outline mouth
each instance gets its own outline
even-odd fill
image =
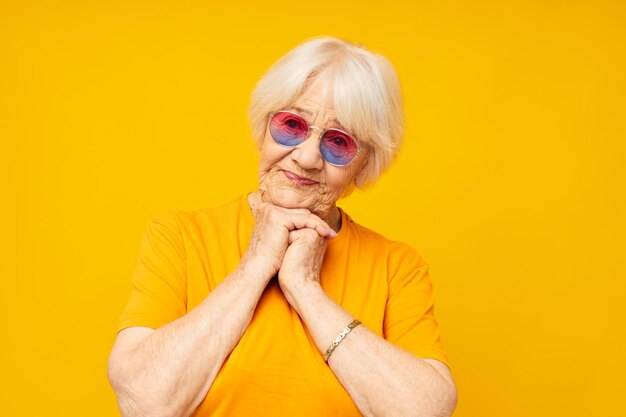
[[[293,183],[296,185],[301,186],[310,186],[318,183],[318,182],[307,178],[301,177],[289,171],[285,170],[283,172],[288,179]]]

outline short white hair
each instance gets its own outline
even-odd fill
[[[251,102],[248,114],[253,136],[260,146],[266,131],[271,113],[288,108],[301,95],[316,76],[327,77],[332,90],[337,119],[345,129],[369,150],[367,163],[357,177],[356,185],[362,187],[373,183],[389,166],[398,152],[404,131],[404,120],[401,91],[397,75],[392,65],[385,57],[367,50],[361,46],[331,37],[317,37],[300,44],[277,61],[260,80],[252,94]]]

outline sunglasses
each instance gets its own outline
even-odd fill
[[[314,128],[321,131],[320,140],[320,152],[323,158],[329,163],[334,166],[344,166],[350,163],[360,151],[357,141],[344,131],[338,129],[332,128],[324,130],[315,126],[309,125],[304,118],[297,114],[290,111],[282,111],[275,112],[271,117],[270,124],[270,132],[273,139],[279,144],[286,147],[294,147],[302,143],[308,138],[310,129]]]

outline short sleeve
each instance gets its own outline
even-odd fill
[[[118,331],[133,326],[143,326],[150,327],[155,329],[182,316],[186,313],[186,265],[184,244],[176,217],[176,210],[161,212],[148,221],[143,238],[140,245],[136,267],[132,277],[132,288],[128,303],[120,318]]]
[[[388,262],[389,274],[389,293],[385,313],[383,328],[385,339],[394,344],[422,358],[433,358],[449,365],[447,355],[441,340],[439,326],[434,314],[435,292],[429,274],[429,267],[415,250],[404,244],[397,244],[390,253]]]

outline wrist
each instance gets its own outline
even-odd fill
[[[285,297],[291,306],[302,316],[302,309],[311,304],[311,301],[323,294],[325,294],[319,281],[314,279],[302,279],[288,283],[283,282],[279,278],[279,283]]]
[[[256,281],[262,281],[266,285],[276,273],[276,269],[272,265],[257,258],[247,257],[249,256],[244,256],[238,265],[238,269],[241,274],[247,277],[252,277]]]

